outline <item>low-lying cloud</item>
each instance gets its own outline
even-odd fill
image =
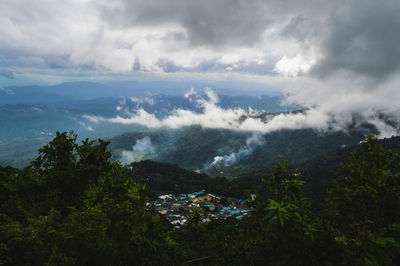
[[[152,143],[151,138],[147,136],[145,137],[137,140],[135,144],[134,146],[133,144],[132,150],[150,155],[150,154],[154,154],[156,151],[156,149]]]
[[[156,149],[152,142],[150,137],[147,136],[143,138],[136,140],[136,143],[132,146],[132,150],[124,150],[122,151],[120,161],[124,163],[125,164],[129,164],[133,162],[137,161],[147,156],[152,155],[156,153]]]
[[[205,166],[205,169],[207,169],[218,166],[223,165],[226,167],[230,166],[237,163],[239,161],[251,155],[257,147],[262,145],[266,142],[265,141],[260,134],[254,134],[246,140],[246,144],[240,147],[238,151],[230,153],[231,154],[221,155],[215,156],[213,160],[210,164]]]
[[[311,128],[321,132],[334,131],[347,131],[350,126],[355,127],[367,122],[376,126],[382,137],[396,135],[398,131],[398,106],[386,106],[385,97],[375,97],[375,93],[369,94],[361,89],[349,92],[344,88],[337,87],[338,94],[329,95],[333,88],[325,88],[322,83],[308,82],[304,81],[305,90],[300,86],[286,98],[286,102],[300,104],[305,107],[303,111],[277,114],[269,114],[255,111],[250,108],[246,110],[241,108],[225,109],[218,106],[219,97],[210,89],[206,90],[206,99],[192,90],[184,96],[190,101],[194,101],[201,109],[202,113],[184,109],[175,109],[165,118],[159,119],[153,114],[147,112],[142,108],[128,112],[128,117],[117,116],[112,118],[106,118],[98,116],[86,115],[83,118],[95,123],[104,122],[126,124],[136,124],[152,128],[177,128],[194,125],[199,125],[205,128],[224,129],[264,133],[285,129],[300,129]],[[389,116],[395,125],[390,125],[382,119],[382,114]],[[324,89],[329,92],[324,95]],[[379,92],[384,95],[384,90]]]

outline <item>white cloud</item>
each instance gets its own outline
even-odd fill
[[[215,156],[213,160],[210,164],[205,166],[205,169],[207,169],[221,165],[224,165],[225,167],[230,166],[247,157],[252,154],[257,147],[262,145],[266,142],[265,141],[260,134],[254,134],[246,140],[246,144],[240,147],[238,151],[230,153],[231,154],[221,155]]]
[[[137,140],[135,144],[135,145],[132,146],[132,150],[134,151],[141,152],[147,154],[154,154],[156,150],[156,149],[153,145],[150,137],[146,136],[146,137]]]
[[[291,58],[284,56],[277,62],[274,69],[276,72],[285,76],[297,76],[301,73],[306,73],[311,67],[315,62],[314,60],[306,59],[301,55],[296,55],[295,57],[291,57]]]
[[[135,103],[140,104],[146,103],[151,106],[154,106],[155,104],[154,98],[148,97],[140,98],[136,97],[132,97],[130,98],[131,102]]]
[[[232,109],[224,109],[217,105],[218,97],[208,88],[207,93],[208,99],[203,98],[194,91],[190,91],[190,98],[202,108],[202,113],[183,109],[176,109],[163,119],[159,119],[153,114],[147,112],[141,108],[132,113],[127,117],[118,116],[111,118],[86,115],[83,117],[94,123],[103,122],[126,124],[137,124],[151,128],[176,128],[193,125],[200,125],[205,128],[216,128],[267,133],[284,129],[300,129],[311,128],[323,132],[338,130],[347,131],[350,126],[355,123],[369,122],[375,125],[381,132],[381,136],[397,135],[397,129],[389,126],[379,118],[379,114],[384,113],[399,121],[399,106],[385,107],[386,103],[383,96],[376,98],[375,90],[371,93],[361,90],[348,91],[348,87],[336,89],[336,95],[332,87],[323,87],[323,83],[305,79],[303,86],[291,91],[293,93],[287,98],[288,102],[302,103],[307,109],[301,112],[274,114],[267,114],[265,118],[261,118],[264,114],[256,112],[251,109],[245,110],[240,108]],[[354,121],[356,116],[359,121]],[[391,96],[385,96],[386,100]],[[384,94],[385,90],[379,92]],[[311,96],[314,91],[315,95]]]
[[[121,156],[120,161],[124,163],[125,164],[129,164],[133,162],[138,161],[145,158],[150,155],[156,153],[156,147],[153,145],[150,137],[146,136],[144,138],[136,140],[136,143],[132,146],[132,150],[124,150],[121,152]]]

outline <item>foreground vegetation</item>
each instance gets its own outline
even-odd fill
[[[74,134],[58,133],[55,139],[39,150],[39,157],[23,170],[8,167],[0,169],[0,265],[149,265],[161,264],[280,265],[400,265],[400,156],[397,152],[383,149],[372,136],[365,140],[341,169],[328,192],[322,208],[313,209],[311,201],[304,196],[302,190],[305,181],[299,171],[290,169],[286,161],[277,162],[271,175],[263,180],[255,201],[249,203],[253,208],[251,215],[242,221],[232,220],[218,220],[202,224],[198,210],[193,212],[186,230],[174,232],[164,218],[151,209],[146,208],[146,185],[137,183],[130,173],[117,162],[111,162],[111,153],[107,150],[108,142],[87,140],[78,145]],[[137,171],[146,180],[146,171]]]

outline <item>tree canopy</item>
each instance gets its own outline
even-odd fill
[[[157,186],[168,181],[168,174],[181,174],[193,180],[201,176],[180,170],[176,166],[158,164],[157,169],[152,169],[152,162],[146,162],[132,172],[111,160],[111,153],[107,150],[108,142],[101,140],[91,141],[87,139],[78,144],[75,133],[58,133],[52,141],[39,150],[39,156],[27,168],[20,170],[9,167],[0,167],[0,265],[139,265],[172,264],[265,265],[400,265],[400,155],[396,152],[382,148],[376,138],[368,137],[342,167],[327,193],[323,208],[314,209],[311,200],[305,197],[303,191],[305,179],[299,171],[290,167],[287,161],[282,159],[275,164],[271,175],[264,178],[254,201],[248,200],[247,204],[251,209],[250,215],[240,221],[233,218],[213,220],[204,224],[199,217],[200,209],[194,209],[184,230],[174,231],[169,223],[151,207],[145,205],[148,200],[147,189],[153,183],[139,184],[150,175],[158,177]],[[194,183],[185,180],[184,186],[191,188]],[[227,179],[214,184],[230,184]],[[172,180],[178,183],[181,177]],[[234,186],[235,193],[240,189]]]

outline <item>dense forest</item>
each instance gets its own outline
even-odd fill
[[[110,139],[110,148],[113,152],[114,159],[124,160],[120,154],[124,151],[132,152],[137,160],[149,159],[155,161],[172,163],[189,170],[199,170],[211,176],[225,175],[231,177],[235,177],[258,173],[264,174],[266,168],[271,169],[279,154],[292,163],[300,163],[325,154],[330,151],[356,144],[363,140],[367,134],[375,133],[373,129],[366,127],[357,129],[351,128],[346,132],[318,132],[312,129],[283,130],[262,134],[224,129],[216,129],[204,128],[197,125],[173,129],[164,129],[160,130],[125,133]],[[132,146],[143,138],[148,138],[152,148],[155,152],[148,154],[140,152],[133,152]],[[235,163],[222,163],[211,165],[216,156],[229,157],[230,155],[235,157]],[[240,155],[241,149],[245,154]]]
[[[353,150],[349,159],[337,168],[337,174],[326,193],[319,193],[317,199],[310,199],[303,189],[310,183],[317,182],[315,177],[311,178],[303,175],[308,172],[298,170],[283,159],[277,161],[274,167],[263,175],[258,173],[260,180],[255,188],[242,181],[213,178],[181,169],[173,165],[145,161],[134,164],[130,170],[111,160],[112,155],[108,148],[109,142],[84,140],[80,144],[73,133],[58,133],[52,141],[39,150],[39,156],[27,167],[21,170],[9,167],[0,167],[0,265],[179,265],[183,264],[206,265],[400,265],[400,155],[397,151],[383,148],[375,137],[368,137]],[[250,215],[240,221],[233,219],[219,219],[204,224],[199,218],[199,210],[194,210],[184,230],[173,230],[171,225],[151,207],[146,206],[147,201],[159,193],[180,193],[203,187],[215,193],[237,196],[247,196],[253,189],[257,192],[255,200],[246,202],[251,209]],[[319,180],[328,180],[326,176],[319,176]],[[316,185],[313,190],[324,187]],[[316,161],[308,166],[315,167]]]

